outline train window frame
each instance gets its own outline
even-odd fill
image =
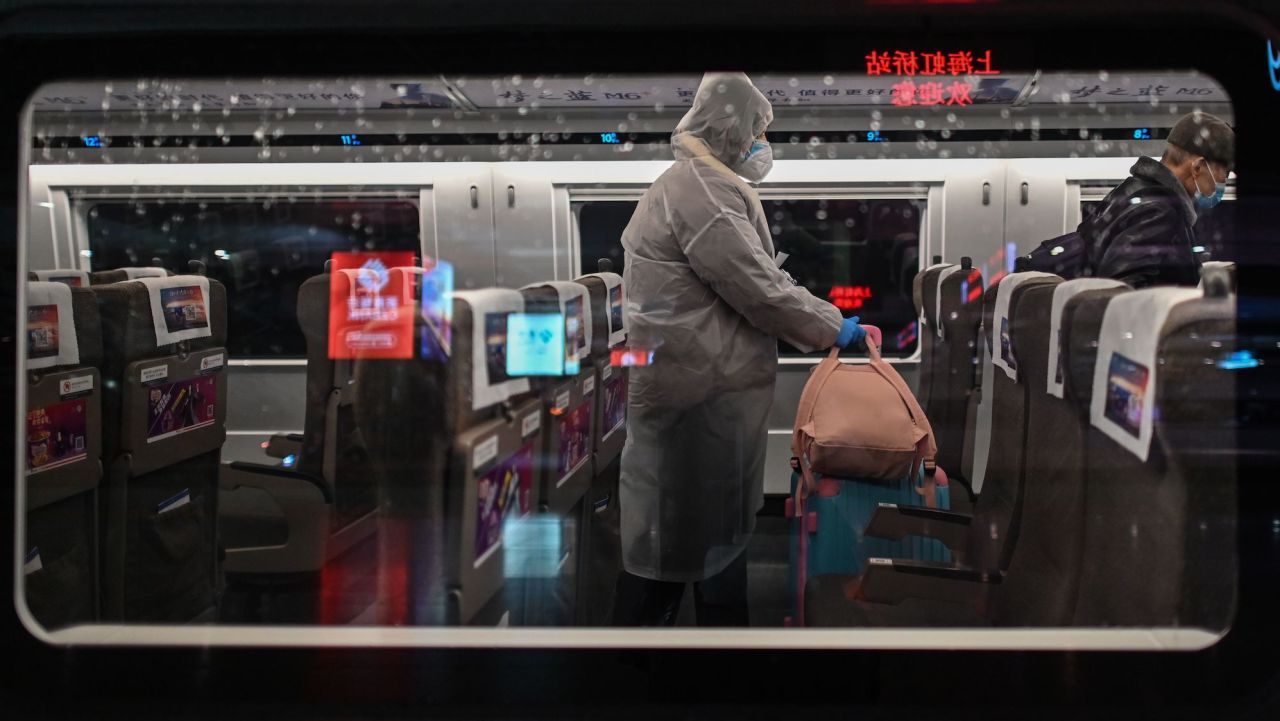
[[[928,249],[935,247],[934,238],[941,235],[940,229],[935,235],[933,207],[943,205],[942,194],[945,181],[928,180],[908,183],[767,183],[762,183],[757,187],[761,202],[793,200],[911,200],[921,203],[917,273],[927,268]],[[566,197],[572,229],[568,235],[570,256],[574,275],[583,273],[578,209],[583,202],[638,202],[648,187],[632,184],[612,184],[606,187],[565,185]],[[780,366],[814,366],[823,358],[814,354],[780,354],[777,361]],[[892,364],[918,365],[922,357],[921,345],[917,343],[911,354],[902,356],[886,356],[884,360]],[[866,364],[870,362],[868,358],[850,357],[841,360],[850,363]]]
[[[1219,631],[1190,627],[1083,627],[980,629],[915,627],[903,628],[813,629],[810,634],[802,630],[781,628],[694,630],[666,629],[637,632],[633,629],[612,630],[592,628],[551,629],[523,628],[514,633],[504,628],[415,628],[298,626],[229,627],[169,625],[92,624],[50,632],[34,621],[25,603],[20,563],[15,563],[18,616],[27,630],[43,642],[63,645],[293,647],[343,646],[350,647],[449,646],[463,648],[517,648],[538,647],[573,648],[625,647],[630,648],[747,648],[917,650],[937,649],[1044,650],[1188,650],[1210,648],[1232,630],[1231,625]],[[19,235],[27,239],[32,208],[29,177],[19,182],[24,202],[19,205]],[[18,244],[18,267],[27,267],[27,243]],[[940,209],[930,204],[924,217],[927,229]],[[25,372],[25,354],[18,354],[18,378]],[[25,399],[25,388],[18,384],[18,414]],[[25,502],[25,484],[18,484],[18,507]],[[30,169],[30,148],[23,148],[21,161]],[[25,312],[25,298],[19,294],[18,313]],[[943,182],[939,181],[930,185],[930,193],[941,190]],[[20,514],[15,530],[21,534],[25,520]],[[922,241],[932,250],[932,232]],[[23,124],[30,130],[29,112]],[[21,464],[15,457],[17,472],[21,474]]]

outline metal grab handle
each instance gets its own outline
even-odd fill
[[[515,189],[513,185],[508,185],[507,189],[508,203],[508,207],[515,207]]]
[[[478,208],[478,187],[475,185],[470,185],[470,201],[472,209]]]
[[[1024,181],[1021,185],[1021,205],[1027,205],[1029,201],[1029,183]]]

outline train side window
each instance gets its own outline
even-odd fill
[[[599,259],[610,259],[615,271],[621,273],[624,267],[625,253],[621,243],[621,236],[639,204],[635,201],[587,201],[574,204],[573,208],[577,219],[582,273],[596,272]]]
[[[884,356],[908,357],[916,350],[916,321],[911,292],[912,281],[918,269],[922,222],[925,215],[925,200],[904,198],[837,198],[793,199],[764,199],[764,208],[776,250],[790,254],[782,267],[801,285],[817,296],[828,300],[841,309],[844,317],[859,316],[862,322],[879,326],[884,333]],[[779,343],[780,354],[791,355],[800,353],[784,342]]]
[[[884,332],[885,356],[909,357],[916,349],[915,317],[910,288],[918,268],[924,200],[905,198],[836,199],[832,198],[766,199],[762,201],[776,250],[790,254],[782,267],[812,293],[837,305],[845,316],[859,315],[863,322],[880,326]],[[620,271],[625,260],[620,237],[636,207],[635,201],[596,200],[573,203],[578,222],[581,264],[584,272],[593,271],[598,258],[609,258]],[[799,351],[780,340],[779,351],[785,355],[800,355]]]
[[[307,279],[322,272],[326,261],[334,251],[420,250],[420,219],[416,201],[390,198],[322,199],[273,198],[264,200],[219,199],[197,200],[88,200],[84,215],[93,269],[151,265],[155,257],[172,271],[186,270],[188,260],[204,261],[209,275],[225,284],[228,290],[228,350],[237,358],[303,356],[307,348],[296,318],[297,288]]]

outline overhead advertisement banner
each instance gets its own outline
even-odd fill
[[[1029,98],[1030,104],[1111,103],[1229,103],[1230,99],[1225,90],[1209,77],[1193,73],[1082,73],[1044,75]]]
[[[752,81],[775,106],[939,105],[960,105],[1013,103],[1026,83],[1028,75],[977,74],[961,75],[882,75],[874,76],[848,75],[752,75]],[[455,78],[450,81],[477,109],[520,108],[570,108],[682,107],[692,105],[701,75],[655,77],[586,76],[498,77]]]
[[[303,80],[161,81],[137,82],[62,83],[44,86],[31,101],[36,110],[180,110],[249,110],[270,108],[304,110],[362,107],[368,109],[407,108],[457,108],[440,79],[412,79],[408,80],[310,81]]]

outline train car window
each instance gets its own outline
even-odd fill
[[[800,76],[724,75],[698,96],[701,75],[290,80],[58,82],[32,112],[19,312],[17,485],[19,612],[31,634],[52,645],[144,644],[511,647],[641,645],[825,648],[1206,649],[1231,627],[1237,590],[1231,412],[1235,375],[1262,363],[1234,343],[1233,268],[1177,261],[1158,282],[1182,288],[1148,292],[1127,265],[1081,283],[1019,271],[1018,257],[1086,216],[1135,167],[1168,187],[1181,167],[1157,161],[1177,120],[1157,94],[1177,98],[1177,117],[1221,116],[1209,137],[1229,156],[1236,119],[1222,87],[1199,73],[999,71],[1000,59],[958,48],[943,72],[942,53],[869,53],[869,70]],[[1194,231],[1213,260],[1235,259],[1235,186]],[[761,223],[754,229],[730,221],[744,191],[734,174],[756,184]],[[739,250],[758,233],[768,238],[786,279]],[[703,227],[696,235],[642,199],[648,191]],[[1139,128],[1095,127],[1115,104]],[[772,117],[763,138],[725,115],[750,111],[752,125]],[[710,117],[694,137],[672,131],[699,111]],[[853,316],[881,331],[878,344],[862,344]],[[1127,249],[1140,263],[1154,256],[1145,237]],[[825,360],[839,317],[839,362]],[[1189,239],[1190,225],[1149,235]],[[627,227],[646,229],[624,253]],[[103,111],[69,112],[67,98]]]
[[[831,198],[771,199],[765,196],[762,202],[776,251],[789,254],[782,268],[810,292],[835,304],[845,317],[859,316],[862,322],[879,326],[884,332],[884,354],[890,357],[908,357],[916,350],[915,316],[911,296],[912,282],[919,266],[921,230],[927,203],[923,200],[894,198],[858,199]],[[625,255],[619,240],[637,205],[630,201],[585,201],[574,204],[578,217],[582,267],[593,269],[597,258],[609,258],[617,269],[622,269]],[[782,340],[778,351],[785,356],[804,355]]]
[[[82,200],[91,267],[104,269],[151,265],[156,258],[170,271],[185,271],[189,259],[204,262],[210,276],[224,283],[228,290],[228,350],[238,358],[303,356],[307,350],[297,319],[297,292],[302,282],[323,271],[325,262],[335,251],[420,251],[420,223],[417,202],[406,199],[273,197],[259,200],[204,199]]]
[[[594,272],[600,259],[609,259],[615,271],[621,273],[625,263],[625,252],[621,243],[621,236],[635,211],[638,202],[621,200],[617,201],[589,201],[575,202],[573,206],[577,219],[581,265],[583,272]]]
[[[926,202],[912,199],[764,199],[764,208],[777,251],[790,254],[782,267],[803,287],[838,306],[845,317],[858,316],[862,323],[877,325],[884,333],[884,354],[890,356],[909,357],[916,348],[915,317],[911,298],[912,281],[918,269],[922,222]],[[798,356],[798,350],[780,341],[780,353]]]

